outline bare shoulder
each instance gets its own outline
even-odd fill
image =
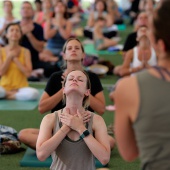
[[[48,124],[50,124],[54,122],[55,121],[55,117],[56,117],[55,113],[50,113],[46,115],[45,115],[43,119],[43,122],[48,122]]]
[[[95,114],[94,113],[93,120],[93,124],[100,124],[105,121],[104,120],[102,117],[102,116]]]
[[[119,81],[116,87],[116,89],[113,95],[113,100],[114,98],[116,108],[116,112],[128,113],[132,120],[135,120],[138,110],[139,106],[140,99],[139,94],[139,90],[136,76],[132,76],[124,78],[123,79]]]
[[[137,87],[137,81],[136,76],[128,76],[126,77],[125,77],[119,80],[116,86],[116,91],[114,92],[119,93],[121,93],[126,94],[124,93],[129,94],[127,93],[132,92],[135,87]],[[131,91],[129,91],[130,89]]]
[[[21,47],[24,51],[25,52],[27,53],[31,51],[30,50],[24,47]]]
[[[133,49],[129,49],[131,50],[128,50],[125,56],[126,58],[126,56],[131,57],[133,56]]]

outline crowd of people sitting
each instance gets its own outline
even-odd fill
[[[29,86],[29,81],[39,81],[44,77],[47,83],[38,105],[38,111],[42,114],[49,112],[53,114],[48,114],[43,118],[40,129],[30,128],[21,130],[18,135],[18,140],[36,151],[38,159],[44,161],[48,156],[52,155],[53,161],[51,168],[52,170],[58,168],[67,170],[68,166],[78,170],[81,166],[80,162],[76,165],[77,159],[81,156],[81,160],[87,162],[85,169],[95,169],[94,156],[104,165],[109,162],[110,152],[117,144],[121,155],[124,159],[130,161],[140,156],[142,169],[145,170],[160,169],[164,170],[170,168],[168,160],[170,154],[165,147],[169,146],[169,142],[170,136],[166,128],[169,122],[168,113],[170,110],[166,93],[168,93],[170,77],[169,62],[169,32],[170,26],[167,20],[170,13],[170,2],[167,0],[160,0],[159,3],[153,0],[136,0],[130,1],[131,5],[129,9],[122,12],[116,0],[95,0],[88,9],[83,9],[81,1],[75,0],[35,0],[33,5],[30,1],[22,1],[20,11],[21,19],[15,18],[13,14],[13,2],[9,0],[3,0],[4,17],[0,17],[0,99],[15,100],[38,100],[40,96],[38,90]],[[104,96],[103,88],[98,76],[94,73],[87,71],[83,65],[83,61],[86,56],[86,54],[83,44],[75,35],[74,30],[81,25],[82,20],[86,21],[86,25],[82,28],[85,39],[91,39],[92,43],[97,51],[106,50],[110,47],[118,46],[119,41],[115,38],[119,35],[118,25],[125,24],[125,18],[131,19],[129,23],[133,25],[133,31],[127,36],[123,45],[122,54],[123,62],[112,70],[112,74],[120,78],[112,92],[107,96]],[[106,99],[108,97],[115,103],[116,108],[115,115],[115,137],[108,135],[106,126],[102,116],[105,111]],[[73,151],[77,146],[82,147],[83,155],[80,151],[68,161],[72,155]],[[157,83],[163,90],[162,92],[155,83]],[[154,93],[158,99],[154,102]],[[159,97],[163,101],[159,102]]]

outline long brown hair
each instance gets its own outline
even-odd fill
[[[169,20],[170,12],[170,1],[168,0],[163,0],[158,6],[155,10],[153,14],[153,31],[154,31],[153,33],[155,37],[156,41],[159,41],[157,40],[162,39],[164,41],[167,54],[168,53],[170,53],[170,24]]]

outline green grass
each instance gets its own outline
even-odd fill
[[[19,131],[24,128],[39,128],[40,123],[44,115],[40,115],[37,108],[36,109],[29,111],[5,111],[1,110],[0,113],[0,124],[13,127],[14,128],[18,131]],[[41,170],[46,170],[50,168],[41,168],[21,167],[19,166],[19,162],[22,158],[24,154],[24,152],[8,155],[0,155],[0,170],[28,170],[32,169]],[[111,157],[108,168],[111,170],[135,170],[139,169],[139,161],[137,160],[132,163],[128,163],[123,160],[120,156],[117,147],[116,147],[112,150],[111,155]],[[99,56],[99,58],[111,61],[114,65],[117,65],[122,63],[122,57],[120,53],[116,54],[112,55],[114,56]],[[115,84],[118,79],[118,77],[111,75],[101,78],[102,85],[103,84]],[[106,111],[103,117],[107,125],[108,125],[114,122],[114,112],[112,112]],[[20,18],[20,14],[19,13],[20,9],[21,1],[15,1],[14,4],[14,14],[18,19]],[[132,28],[128,26],[126,30],[124,31],[120,31],[119,35],[121,38],[121,42],[122,44],[125,40],[127,33],[132,30]],[[108,98],[109,93],[107,89],[108,88],[104,88],[104,92],[106,101],[106,105],[108,105],[113,104],[109,97]],[[38,84],[34,84],[33,87],[40,88],[44,88],[45,85]],[[2,6],[2,2],[0,2],[0,16],[3,16]],[[81,37],[81,41],[85,38]],[[25,144],[22,146],[26,148]],[[83,24],[84,25],[85,21]]]

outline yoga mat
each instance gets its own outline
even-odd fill
[[[50,157],[46,159],[47,160],[42,162],[40,161],[39,161],[36,155],[36,154],[35,150],[31,149],[32,148],[27,148],[27,149],[21,161],[20,162],[20,166],[27,167],[50,167],[52,160],[52,158]]]
[[[84,46],[85,52],[86,54],[93,55],[112,55],[116,52],[111,51],[113,52],[111,52],[107,50],[100,50],[100,51],[95,49],[94,44],[85,44]]]
[[[119,31],[127,30],[126,29],[126,25],[124,24],[118,24],[117,27]]]
[[[39,99],[38,100],[30,101],[24,101],[10,100],[6,100],[2,99],[1,101],[0,99],[0,110],[31,110],[35,109],[38,105]],[[38,89],[40,94],[39,97],[40,98],[44,90],[42,89]]]
[[[50,167],[52,160],[52,159],[53,158],[49,157],[44,161],[43,162],[39,161],[36,155],[36,154],[35,150],[31,149],[32,148],[27,148],[27,149],[21,161],[20,162],[20,166],[25,167]],[[103,166],[96,158],[95,160],[96,168],[97,168],[106,167],[104,166]]]

